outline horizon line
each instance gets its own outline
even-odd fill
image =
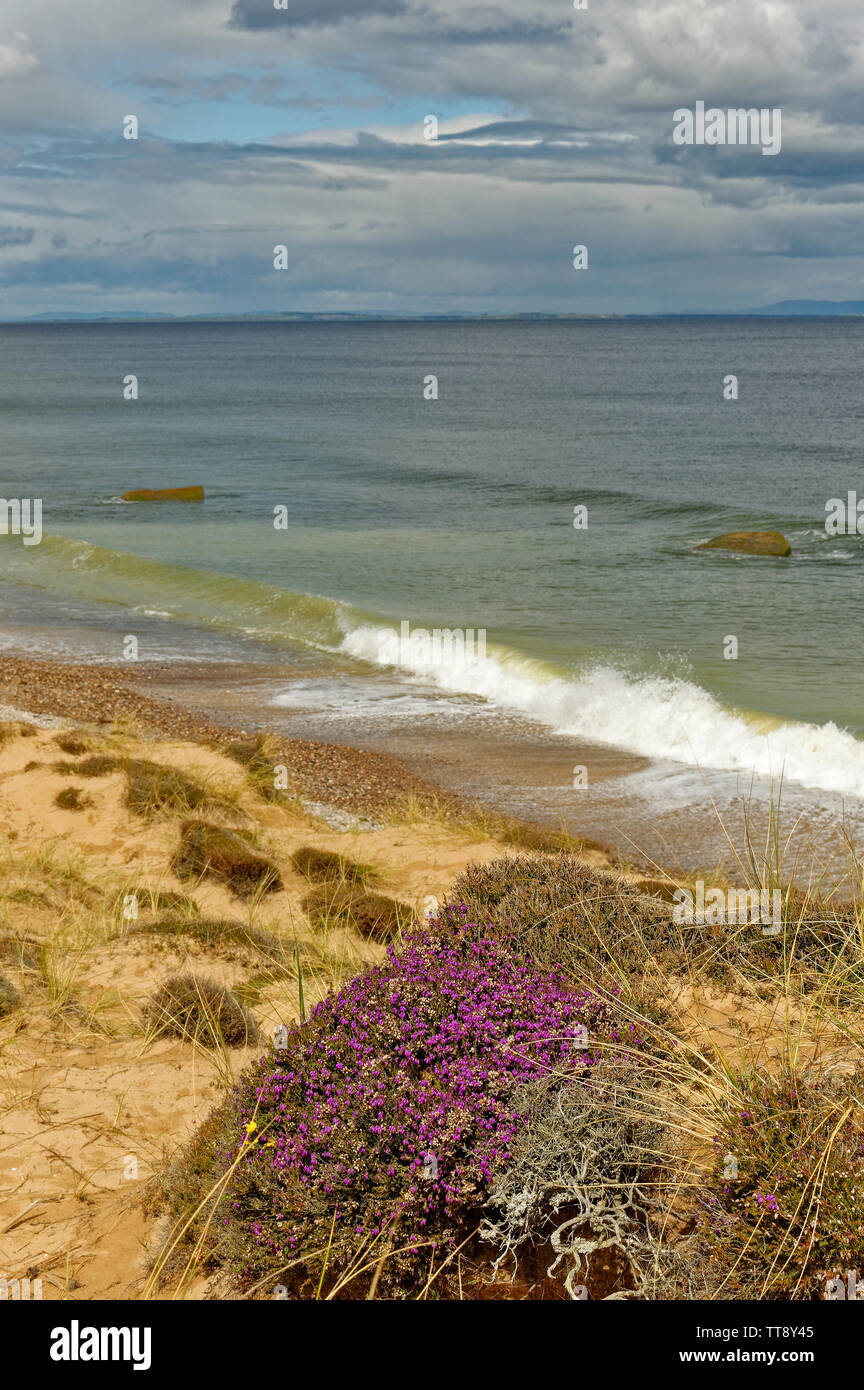
[[[179,314],[162,311],[53,311],[0,318],[0,326],[70,323],[171,323],[221,321],[306,322],[366,320],[379,322],[420,321],[480,322],[487,321],[589,321],[718,318],[847,318],[864,317],[864,300],[803,300],[778,301],[756,308],[728,309],[669,310],[649,312],[619,311],[576,312],[545,310],[480,311],[360,310],[275,310],[219,311]]]

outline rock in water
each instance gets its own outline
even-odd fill
[[[166,500],[189,501],[205,501],[204,486],[198,485],[161,489],[141,489],[128,491],[121,496],[123,501],[153,501]]]
[[[775,530],[762,530],[725,533],[698,546],[697,549],[715,548],[755,555],[786,556],[791,553],[791,546],[783,534]]]

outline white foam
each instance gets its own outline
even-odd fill
[[[400,667],[445,691],[481,696],[502,709],[519,712],[559,734],[619,748],[655,760],[668,760],[702,768],[744,772],[864,799],[864,743],[832,723],[820,725],[786,721],[766,730],[767,719],[747,718],[723,707],[713,695],[688,679],[662,677],[633,677],[609,665],[596,666],[571,679],[555,674],[540,664],[503,649],[489,649],[487,656],[468,655],[441,662],[418,659],[409,650],[401,653]],[[391,665],[394,647],[393,629],[362,626],[345,636],[342,651],[378,666]]]

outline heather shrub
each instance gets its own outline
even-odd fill
[[[247,1046],[257,1041],[259,1034],[254,1019],[228,989],[204,977],[191,974],[180,974],[167,979],[145,1003],[142,1012],[144,1024],[156,1035],[168,1033],[214,1048],[223,1043],[230,1046]]]
[[[714,1141],[715,1161],[697,1205],[696,1244],[704,1266],[703,1279],[713,1298],[811,1299],[824,1297],[827,1281],[852,1269],[864,1275],[864,1108],[864,1075],[830,1077],[812,1070],[796,1076],[787,1072],[778,1077],[758,1073],[737,1079],[734,1110],[730,1104],[724,1126]]]
[[[625,1054],[640,1043],[630,1026],[624,1041],[612,1002],[568,985],[558,970],[518,959],[506,943],[468,922],[466,910],[451,906],[436,921],[414,930],[386,959],[316,1005],[305,1025],[293,1028],[251,1068],[161,1182],[161,1199],[180,1226],[203,1201],[200,1217],[188,1230],[189,1241],[200,1238],[211,1261],[223,1261],[247,1282],[272,1280],[308,1293],[323,1276],[322,1259],[332,1277],[364,1290],[377,1263],[382,1286],[409,1290],[429,1267],[477,1229],[490,1187],[508,1163],[527,1118],[526,1083],[545,1078],[550,1098],[560,1088],[584,1085],[608,1050]]]
[[[469,914],[489,924],[490,929],[505,934],[522,956],[543,964],[562,966],[576,977],[618,979],[621,969],[634,968],[644,960],[648,950],[668,935],[669,908],[636,890],[614,873],[590,868],[577,858],[560,852],[553,857],[527,856],[507,857],[480,865],[472,864],[454,882],[450,895],[467,905]]]
[[[806,989],[822,988],[830,975],[835,993],[842,987],[850,996],[861,981],[861,948],[855,910],[850,907],[826,907],[812,899],[786,894],[783,931],[774,937],[764,935],[758,923],[730,923],[721,927],[674,922],[672,904],[645,893],[613,873],[588,867],[579,859],[563,853],[553,857],[523,856],[470,866],[454,882],[451,894],[492,927],[509,933],[518,949],[537,961],[560,964],[575,977],[610,985],[626,978],[648,989],[651,979],[675,972],[704,976],[731,988],[745,982],[769,982],[775,987],[792,972]]]

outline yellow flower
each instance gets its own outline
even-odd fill
[[[246,1132],[247,1136],[251,1136],[257,1128],[257,1123],[252,1119],[246,1126]]]

